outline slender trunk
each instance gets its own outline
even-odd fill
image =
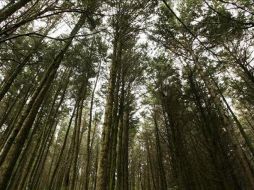
[[[155,177],[154,173],[154,169],[152,163],[151,153],[149,141],[146,137],[145,142],[147,153],[147,163],[149,166],[151,174],[152,181],[153,187],[153,189],[156,189]]]
[[[100,64],[98,70],[97,76],[96,79],[92,93],[91,101],[90,103],[89,120],[88,126],[87,143],[87,157],[85,171],[85,185],[84,189],[87,190],[88,190],[89,184],[89,177],[90,169],[91,147],[92,149],[90,141],[92,122],[93,117],[93,113],[94,97],[96,88],[100,73],[101,63]]]
[[[109,84],[108,89],[108,93],[106,102],[105,113],[103,128],[102,135],[102,139],[99,157],[99,163],[97,177],[97,185],[96,190],[107,190],[109,185],[108,184],[108,179],[109,180],[107,168],[108,170],[109,159],[108,161],[110,147],[109,146],[110,136],[110,132],[112,125],[112,114],[114,103],[114,97],[115,85],[117,73],[116,51],[117,46],[118,47],[117,42],[115,42],[114,49],[114,60],[112,60],[112,64],[111,67]]]
[[[65,135],[62,147],[61,148],[60,152],[58,156],[58,158],[56,162],[55,167],[53,171],[51,179],[49,185],[49,189],[54,189],[54,181],[55,181],[57,176],[57,172],[59,169],[60,164],[63,159],[63,157],[64,151],[66,146],[69,133],[71,126],[71,124],[75,114],[76,108],[77,105],[75,105],[73,112],[69,121],[69,122],[66,133],[65,134]]]
[[[41,81],[38,87],[35,91],[32,98],[23,114],[20,119],[20,120],[17,124],[12,136],[10,139],[8,148],[9,150],[4,162],[0,167],[1,172],[0,179],[0,189],[4,189],[7,185],[12,172],[19,155],[22,149],[22,147],[25,142],[27,136],[33,123],[38,110],[44,98],[45,94],[48,90],[56,74],[58,68],[63,58],[65,53],[68,49],[71,44],[74,37],[78,32],[82,26],[85,22],[85,16],[82,14],[80,19],[70,34],[71,38],[67,41],[64,47],[55,58],[46,72]],[[15,141],[15,144],[12,143]]]
[[[21,93],[24,93],[22,92],[18,94],[15,98],[10,100],[11,101],[8,101],[6,108],[2,116],[1,115],[0,124],[0,131],[2,126],[3,125],[8,118],[8,117],[12,110],[13,109],[20,98]]]
[[[129,160],[129,127],[129,110],[126,110],[124,117],[125,119],[123,131],[122,148],[123,146],[123,162],[122,160],[123,166],[123,180],[122,178],[123,183],[122,190],[128,190],[129,188],[129,172],[128,168]]]
[[[120,96],[120,101],[119,103],[119,98],[120,80],[122,83],[122,86],[124,85],[123,78],[123,74],[122,76],[119,72],[118,74],[116,84],[116,88],[114,94],[114,98],[113,119],[111,134],[111,140],[110,145],[111,149],[109,161],[110,161],[109,169],[110,181],[109,185],[109,189],[114,189],[115,187],[115,175],[117,155],[117,147],[118,133],[118,129],[119,119],[121,116],[123,111],[124,95],[123,90],[124,92],[124,87],[122,87],[122,88]],[[120,77],[122,77],[122,81],[120,79]],[[118,68],[121,69],[123,68]]]
[[[222,117],[222,122],[226,128],[226,129],[228,133],[228,138],[230,139],[231,143],[235,145],[236,146],[235,151],[235,153],[236,159],[239,160],[239,164],[243,166],[240,166],[243,173],[245,173],[248,178],[247,180],[248,186],[253,187],[254,187],[253,179],[253,175],[250,168],[249,169],[248,164],[244,158],[243,154],[242,149],[236,139],[233,131],[232,130],[232,125],[230,122],[229,118],[227,118],[221,104],[221,101],[217,95],[216,97],[216,89],[211,85],[209,84],[214,84],[218,91],[219,91],[219,95],[221,96],[220,90],[217,85],[216,81],[214,80],[213,76],[209,76],[211,77],[211,79],[204,73],[197,56],[196,57],[192,51],[192,55],[193,59],[201,77],[204,81],[208,90],[210,93],[212,99],[218,110],[218,114]],[[234,176],[237,174],[232,174],[232,178],[231,181],[232,185],[239,186],[239,181],[234,180],[238,178]]]
[[[167,188],[166,177],[164,168],[162,160],[162,154],[160,142],[159,133],[158,125],[156,113],[155,112],[157,111],[154,111],[154,115],[153,119],[154,119],[155,130],[156,144],[157,158],[159,169],[160,175],[159,173],[160,185],[160,189],[162,190],[166,190]]]
[[[72,157],[70,163],[71,165],[73,161],[73,170],[71,184],[70,189],[73,190],[75,189],[75,183],[77,178],[78,166],[77,164],[78,162],[79,149],[81,141],[82,135],[83,134],[81,131],[83,107],[84,101],[86,97],[87,88],[88,78],[85,76],[83,83],[81,85],[80,94],[79,92],[78,99],[78,104],[76,116],[75,121],[75,126],[73,140],[73,148],[74,146],[73,159]]]
[[[117,161],[116,165],[117,171],[117,178],[116,183],[115,190],[121,190],[121,189],[123,185],[123,162],[122,164],[123,158],[123,152],[122,141],[123,131],[124,119],[122,114],[119,121],[119,123],[118,127],[119,127],[118,131],[118,135],[117,156]]]
[[[18,120],[27,101],[29,97],[29,90],[28,90],[23,99],[19,100],[22,101],[18,104],[20,104],[13,118],[12,117],[12,122],[10,124],[5,130],[2,139],[1,137],[0,146],[1,150],[0,157],[0,166],[4,160],[5,156],[8,152],[8,149],[3,147],[9,146],[5,144],[8,143],[8,138],[9,140],[10,136],[15,128],[15,124]]]

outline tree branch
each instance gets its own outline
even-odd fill
[[[70,36],[65,38],[59,38],[53,37],[46,35],[41,34],[39,33],[33,32],[22,34],[13,34],[15,35],[8,38],[2,39],[0,39],[0,43],[8,41],[14,39],[26,36],[29,37],[42,37],[54,40],[60,41],[64,41],[72,38],[83,37],[89,36],[100,33],[101,32],[107,30],[105,29],[101,29],[103,30],[96,31],[92,33],[81,35]]]

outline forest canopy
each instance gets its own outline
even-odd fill
[[[0,0],[0,190],[254,190],[254,2],[250,0],[105,0]]]

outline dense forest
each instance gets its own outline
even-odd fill
[[[254,1],[249,0],[69,0],[0,0],[0,190],[254,190]]]

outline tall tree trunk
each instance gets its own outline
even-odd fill
[[[114,93],[114,97],[113,120],[111,134],[111,138],[110,145],[111,149],[109,161],[110,161],[108,175],[110,175],[110,178],[109,189],[115,189],[115,179],[117,156],[117,145],[118,135],[119,119],[122,115],[123,114],[124,94],[124,84],[123,75],[119,73],[118,74],[116,84],[116,88]],[[120,96],[120,103],[119,100],[119,95],[120,83],[122,83],[121,91]],[[122,69],[122,65],[121,64],[121,68],[118,68],[119,70]]]
[[[157,157],[159,169],[160,188],[162,190],[166,190],[167,188],[167,182],[164,168],[162,160],[163,159],[162,154],[160,142],[159,131],[157,119],[156,110],[154,110],[154,116],[153,116],[155,128],[156,145]]]
[[[124,114],[122,114],[119,121],[118,137],[117,152],[117,161],[116,165],[117,171],[117,178],[116,183],[115,190],[119,190],[122,189],[123,185],[123,153],[123,145],[122,141],[123,137],[123,132],[124,118]]]
[[[87,151],[86,149],[87,157],[85,171],[85,185],[84,189],[87,190],[88,190],[89,185],[89,181],[90,177],[89,178],[90,170],[90,166],[91,150],[92,146],[91,148],[91,131],[93,116],[93,112],[94,98],[95,92],[97,85],[100,74],[101,64],[101,62],[98,69],[98,71],[95,82],[92,93],[90,105],[89,118],[88,128],[87,141]]]
[[[60,152],[58,156],[58,158],[56,162],[55,167],[53,171],[51,179],[49,185],[49,189],[54,189],[54,182],[58,176],[57,177],[57,172],[59,169],[60,164],[63,159],[63,156],[65,148],[67,144],[68,137],[71,126],[71,124],[75,114],[77,103],[74,107],[73,111],[70,118],[65,135],[62,147],[61,148]]]
[[[6,153],[4,163],[0,167],[1,172],[0,177],[0,189],[5,189],[8,183],[9,179],[11,175],[16,162],[24,144],[27,136],[33,123],[38,110],[44,98],[45,94],[48,90],[52,82],[55,77],[57,70],[63,58],[65,53],[68,49],[71,44],[74,37],[78,32],[85,22],[85,16],[82,14],[78,22],[75,26],[70,35],[70,39],[67,40],[63,49],[56,56],[43,77],[38,87],[35,91],[32,98],[22,116],[20,120],[17,124],[12,136],[10,139],[8,149],[8,156]],[[13,143],[15,140],[15,144]]]
[[[97,183],[96,190],[107,190],[109,185],[108,185],[107,181],[109,180],[108,175],[108,169],[109,159],[108,161],[110,149],[109,145],[110,137],[110,132],[112,125],[112,118],[114,102],[114,94],[116,82],[117,74],[117,65],[118,67],[117,58],[117,53],[119,45],[119,42],[117,41],[117,37],[115,38],[114,47],[114,53],[110,72],[110,76],[108,88],[108,92],[106,100],[105,113],[103,127],[102,135],[102,139],[99,157],[99,162],[97,176]]]
[[[200,64],[198,57],[192,52],[191,53],[192,57],[195,64],[201,77],[205,83],[206,87],[210,93],[212,99],[218,110],[218,114],[222,117],[222,122],[226,129],[228,133],[228,138],[230,139],[231,143],[235,145],[236,146],[235,150],[235,154],[236,158],[241,166],[240,167],[243,173],[245,173],[248,177],[247,182],[249,186],[254,188],[253,177],[252,171],[251,170],[248,165],[248,164],[244,158],[243,152],[241,147],[240,147],[238,142],[236,140],[234,132],[232,130],[232,124],[229,119],[229,118],[226,117],[225,112],[222,106],[220,98],[216,95],[216,91],[218,90],[220,91],[215,80],[211,78],[204,73],[203,69]],[[237,182],[239,185],[239,181],[235,181],[236,177],[233,177],[237,174],[232,174],[233,180],[232,178],[230,183],[235,184],[235,188],[237,186]],[[215,85],[215,89],[213,85],[213,83]],[[219,94],[221,97],[222,93],[221,95],[219,91]],[[238,125],[237,126],[239,127],[239,123],[237,123]]]
[[[123,127],[123,137],[122,141],[123,153],[123,162],[122,160],[123,168],[123,177],[122,182],[123,180],[123,185],[121,189],[125,190],[129,190],[129,172],[128,168],[129,164],[129,131],[129,112],[128,107],[124,115],[125,120],[124,123],[125,123]],[[149,182],[150,184],[150,181]]]

